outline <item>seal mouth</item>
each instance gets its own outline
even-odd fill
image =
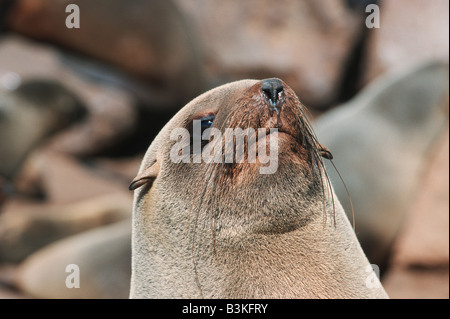
[[[290,156],[300,156],[305,165],[312,159],[310,154],[317,146],[311,134],[312,130],[302,110],[302,105],[293,91],[278,78],[269,78],[258,82],[242,94],[235,105],[240,106],[234,108],[224,116],[219,111],[218,120],[213,126],[217,128],[224,134],[227,129],[244,131],[246,138],[243,158],[250,161],[254,158],[256,147],[256,158],[265,157],[268,152],[273,155],[280,152],[283,157]]]
[[[289,141],[290,143],[294,143],[301,148],[302,144],[300,140],[299,140],[298,136],[297,136],[286,130],[282,130],[276,127],[274,128],[268,128],[266,129],[266,133],[263,138],[263,139],[258,138],[250,143],[249,146],[252,146],[255,142],[258,147],[258,143],[267,142],[273,135],[277,134],[277,137],[278,141]]]

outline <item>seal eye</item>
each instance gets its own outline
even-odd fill
[[[199,117],[193,120],[190,126],[190,134],[191,138],[190,142],[192,146],[193,144],[192,152],[199,152],[209,141],[209,132],[205,130],[212,128],[215,118],[215,114],[209,114],[202,117]],[[196,149],[196,146],[201,147],[198,149]]]
[[[201,118],[201,126],[202,132],[206,129],[212,127],[215,117],[215,115],[208,115],[208,116]]]

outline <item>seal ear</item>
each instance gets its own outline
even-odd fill
[[[323,157],[330,160],[333,159],[333,155],[331,153],[329,149],[321,144],[319,144],[319,154]]]
[[[136,176],[129,186],[129,190],[131,191],[143,185],[148,183],[152,183],[159,173],[160,169],[158,162],[155,162],[153,165],[146,169]]]

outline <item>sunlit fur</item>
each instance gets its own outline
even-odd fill
[[[225,85],[203,94],[186,105],[162,130],[152,143],[142,163],[140,174],[157,162],[160,168],[150,181],[136,190],[133,217],[133,244],[131,297],[142,298],[357,298],[386,297],[383,288],[372,289],[366,288],[366,268],[369,264],[357,241],[350,224],[326,176],[321,157],[322,150],[311,129],[301,104],[293,91],[284,84],[280,117],[270,113],[258,80],[245,80]],[[170,149],[175,142],[169,139],[171,130],[180,127],[189,128],[192,120],[206,114],[217,114],[213,126],[222,131],[226,128],[279,128],[279,165],[276,173],[267,175],[259,174],[260,163],[222,164],[173,163],[170,159]]]

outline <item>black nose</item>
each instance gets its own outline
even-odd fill
[[[283,85],[281,81],[281,80],[274,78],[269,78],[271,79],[267,79],[261,80],[261,88],[263,92],[266,96],[272,105],[272,107],[276,107],[279,101],[279,95],[283,90]]]

